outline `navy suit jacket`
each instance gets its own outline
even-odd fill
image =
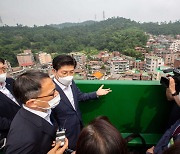
[[[173,133],[180,123],[180,120],[176,120],[178,121],[173,125],[172,124],[171,128],[168,129],[161,138],[155,147],[154,152],[156,154],[162,154],[164,150],[168,148],[169,147],[167,147],[169,142],[171,138]]]
[[[61,98],[59,105],[54,109],[53,108],[53,113],[54,117],[57,121],[59,128],[59,129],[64,128],[66,129],[66,136],[68,139],[69,143],[68,147],[71,149],[75,150],[76,145],[78,137],[83,126],[83,124],[81,114],[79,107],[79,101],[85,101],[91,99],[96,99],[97,97],[96,92],[86,93],[82,93],[73,81],[71,87],[73,95],[75,107],[76,109],[75,111],[69,100],[61,88],[55,83],[56,85],[56,89],[59,93]]]
[[[20,108],[20,106],[19,106],[9,98],[1,92],[0,93],[0,130],[1,138],[6,137],[10,127],[10,125],[15,115],[18,111]],[[12,90],[13,86],[13,84],[14,80],[11,78],[7,78],[6,81],[6,88],[13,94]]]
[[[55,139],[56,132],[54,126],[39,116],[30,112],[23,108],[21,108],[16,115],[13,121],[12,122],[8,135],[7,139],[7,143],[5,147],[5,153],[8,154],[47,154],[48,151],[52,148],[52,144]]]

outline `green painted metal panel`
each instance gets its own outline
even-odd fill
[[[92,81],[82,80],[77,80],[76,82],[81,91],[86,92],[94,91],[98,89],[103,83],[105,88],[111,88],[112,92],[105,96],[103,96],[96,100],[87,101],[87,102],[80,103],[80,106],[82,113],[84,123],[87,124],[96,117],[100,115],[108,116],[111,121],[121,133],[125,136],[130,133],[138,132],[143,136],[148,144],[155,144],[159,139],[163,133],[164,133],[167,121],[170,111],[171,104],[166,100],[165,88],[160,85],[158,81],[117,81],[113,80],[99,81],[100,80]]]

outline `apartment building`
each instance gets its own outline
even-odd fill
[[[18,59],[19,66],[23,66],[26,67],[34,65],[34,58],[32,53],[31,50],[24,50],[24,53],[17,54],[17,61]]]
[[[113,74],[119,74],[124,72],[128,70],[129,70],[129,61],[127,60],[122,59],[124,58],[119,57],[115,57],[111,59],[111,61],[110,66],[111,64],[110,73]]]
[[[52,59],[51,55],[45,52],[42,52],[38,54],[38,60],[41,65],[48,64],[48,63],[52,63]]]
[[[170,50],[172,50],[174,52],[180,52],[180,40],[175,40],[170,46]]]
[[[175,52],[175,53],[170,52],[166,52],[163,56],[164,62],[164,64],[174,66],[174,64],[175,60],[179,57],[180,53]]]
[[[134,66],[133,68],[135,68],[139,70],[144,70],[144,66],[145,62],[140,60],[135,60],[134,63],[133,67]]]
[[[148,72],[152,72],[157,68],[163,66],[164,66],[164,62],[163,58],[155,56],[147,56],[145,59],[145,71]]]

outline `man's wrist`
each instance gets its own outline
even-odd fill
[[[99,97],[98,92],[96,90],[96,95],[98,99]]]

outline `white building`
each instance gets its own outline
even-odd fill
[[[111,63],[110,66],[111,64],[110,72],[112,75],[115,74],[119,74],[124,72],[128,70],[129,70],[129,61],[122,59],[124,58],[119,57],[115,57],[111,59]]]
[[[145,71],[149,72],[153,72],[156,68],[158,68],[162,66],[164,66],[164,62],[163,58],[154,56],[147,56],[145,59]]]
[[[175,40],[170,46],[170,50],[174,51],[172,52],[176,52],[180,51],[180,40]]]

